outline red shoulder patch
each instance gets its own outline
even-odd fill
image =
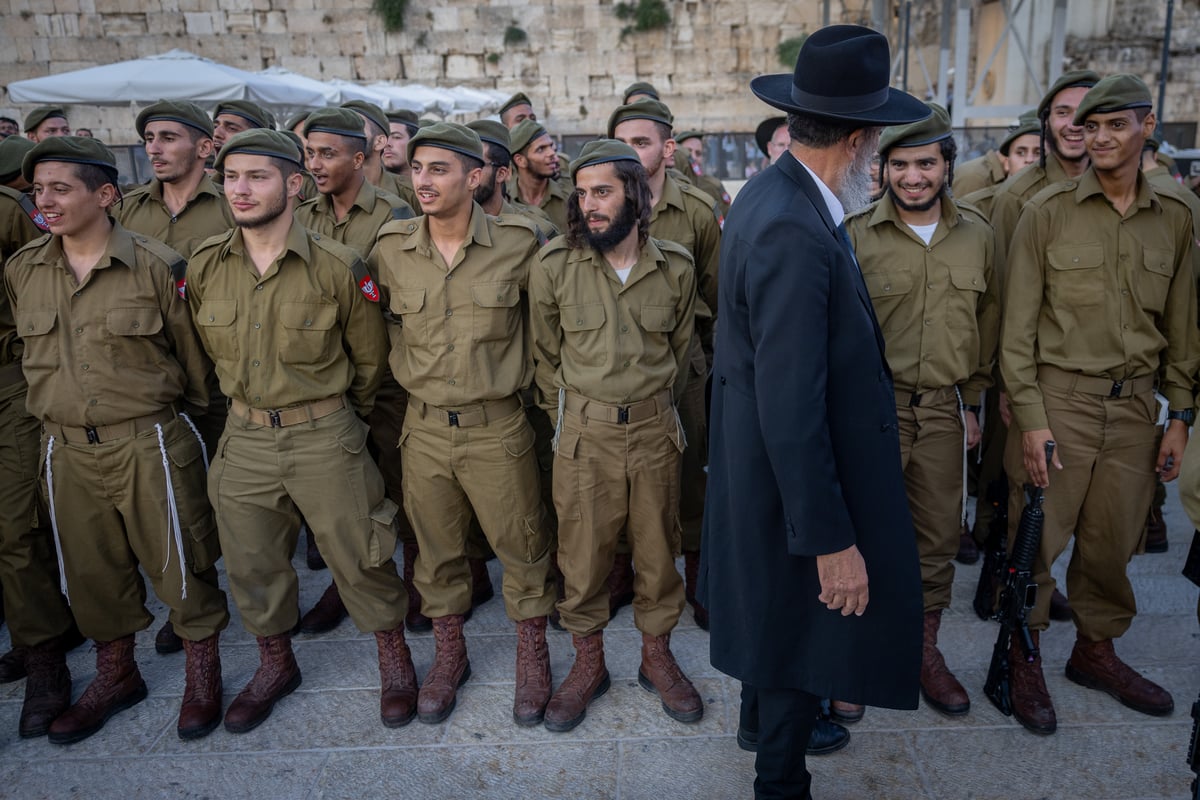
[[[182,278],[176,281],[176,288],[179,295],[182,299],[186,300],[186,278]]]
[[[360,290],[369,301],[377,303],[380,301],[380,295],[377,287],[370,276],[366,274],[359,283]]]

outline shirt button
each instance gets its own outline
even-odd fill
[[[258,361],[257,359],[252,361],[252,365],[255,367],[259,367],[261,365],[259,359]]]
[[[211,315],[210,315],[208,319],[209,322],[215,322],[215,316]]]
[[[620,329],[622,333],[623,332],[627,332],[628,331],[628,327],[624,325],[622,325]]]
[[[312,325],[312,320],[310,319],[306,319],[304,323],[305,327],[311,327]]]
[[[934,289],[934,284],[932,283],[930,283],[926,285],[928,289]]]
[[[83,328],[81,327],[77,327],[74,332],[78,335],[83,333]]]
[[[263,286],[262,284],[258,284],[255,288],[256,291],[261,291],[263,290]]]
[[[1122,296],[1127,296],[1129,295],[1129,291],[1127,290],[1122,290]]]
[[[450,379],[448,382],[448,384],[452,386],[456,385],[456,381],[454,379]]]
[[[256,404],[261,403],[261,396],[255,396],[252,401]]]
[[[630,366],[630,362],[629,360],[625,360],[623,364],[624,367],[628,367]]]
[[[1072,258],[1073,263],[1078,263],[1080,259],[1078,258],[1080,257],[1076,256]]]
[[[140,323],[136,321],[135,320],[132,324],[132,329],[136,329],[140,328]]]
[[[257,329],[261,329],[261,323],[255,322],[254,324],[254,328]]]
[[[455,348],[454,344],[450,344],[447,348],[449,352],[453,352]]]
[[[450,317],[453,315],[453,311],[451,309],[447,309],[445,313],[446,317]]]
[[[891,289],[891,284],[889,283],[884,285],[884,290],[887,291]]]
[[[582,325],[583,323],[583,319],[581,318],[577,318],[576,324],[578,325]]]
[[[85,363],[81,365],[81,369],[84,371],[88,371],[90,368],[89,364]]]
[[[93,399],[89,400],[88,405],[93,407],[97,405],[98,401],[96,399]]]

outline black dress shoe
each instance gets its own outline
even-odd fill
[[[811,733],[808,745],[806,749],[806,754],[812,756],[829,754],[844,748],[850,741],[850,732],[843,726],[826,719],[818,718]],[[758,731],[739,725],[736,736],[736,740],[739,748],[748,752],[756,752],[757,746]]]

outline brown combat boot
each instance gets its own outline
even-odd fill
[[[473,609],[485,603],[493,598],[495,594],[488,569],[486,559],[478,558],[468,558],[469,565],[472,581],[471,605]]]
[[[1112,639],[1093,642],[1078,637],[1065,669],[1066,675],[1072,681],[1085,687],[1104,691],[1131,709],[1154,716],[1170,715],[1174,710],[1173,698],[1166,690],[1142,676],[1115,655]]]
[[[1026,661],[1026,656],[1017,636],[1012,636],[1010,644],[1009,658],[1010,670],[1010,700],[1013,716],[1029,731],[1042,735],[1054,734],[1057,725],[1056,714],[1044,680],[1040,653],[1033,662]],[[1040,632],[1031,631],[1034,646],[1039,646]]]
[[[684,551],[685,567],[685,573],[686,599],[693,609],[694,618],[698,627],[705,631],[709,630],[709,619],[707,609],[696,600],[696,589],[698,582],[698,575],[700,556],[699,551]]]
[[[100,730],[113,715],[142,701],[148,693],[134,658],[134,638],[132,634],[110,642],[95,642],[97,675],[77,701],[51,724],[48,731],[48,739],[55,744],[68,744],[82,741]]]
[[[546,707],[551,695],[552,685],[548,646],[545,635],[547,620],[544,616],[520,621],[517,625],[516,687],[514,700],[513,719],[516,724],[523,727],[535,726],[543,721]]]
[[[155,651],[161,655],[167,655],[179,652],[185,647],[182,638],[175,632],[172,621],[167,620],[155,635]]]
[[[251,680],[230,705],[225,715],[224,723],[226,730],[232,733],[245,733],[257,727],[269,717],[276,703],[301,685],[302,677],[291,646],[291,638],[288,633],[265,637],[257,637],[260,654],[260,665]]]
[[[1145,553],[1162,553],[1168,551],[1168,543],[1167,528],[1161,507],[1151,507],[1146,524],[1146,530]]]
[[[469,679],[471,672],[463,633],[464,615],[448,615],[432,620],[435,639],[435,659],[419,691],[417,711],[419,720],[424,723],[435,724],[444,721],[455,709],[457,689]]]
[[[402,624],[391,630],[376,632],[375,637],[377,642],[381,683],[380,711],[383,724],[390,728],[402,727],[410,722],[416,713],[418,686],[410,650],[404,638],[404,628]]]
[[[576,657],[569,674],[551,698],[545,710],[544,723],[546,729],[555,732],[569,732],[583,721],[590,703],[607,692],[611,685],[604,655],[602,630],[586,636],[573,636]]]
[[[693,685],[679,667],[669,647],[670,634],[655,636],[642,633],[642,659],[637,681],[647,691],[657,694],[667,715],[679,722],[688,723],[698,722],[703,714],[703,705],[700,697]]]
[[[21,709],[19,723],[19,735],[23,738],[32,738],[46,735],[52,722],[70,707],[71,693],[71,676],[66,663],[64,651],[54,641],[29,648],[22,648],[26,655],[25,666],[27,677],[24,702]]]
[[[947,668],[943,656],[937,646],[942,609],[927,611],[924,616],[924,630],[920,676],[920,685],[921,693],[927,703],[936,710],[949,716],[960,716],[968,713],[970,706],[969,698],[963,686]]]
[[[179,738],[186,740],[201,738],[213,731],[221,721],[223,686],[218,644],[218,634],[199,641],[182,640],[186,656],[185,672],[186,676],[185,688],[178,720],[177,731]]]
[[[631,604],[634,598],[634,592],[633,588],[634,578],[632,562],[632,553],[623,553],[617,552],[614,558],[614,562],[607,581],[609,596],[610,621],[623,606]]]
[[[335,582],[331,582],[328,587],[314,606],[301,619],[297,628],[297,633],[310,634],[319,634],[335,629],[346,617],[348,613]]]
[[[1068,599],[1058,588],[1054,588],[1051,594],[1049,610],[1049,616],[1051,620],[1060,621],[1071,621],[1073,616],[1071,610]]]
[[[413,581],[415,561],[418,554],[418,546],[414,543],[405,542],[403,546],[404,559],[403,574],[403,580],[408,594],[408,609],[405,619],[405,626],[409,632],[418,633],[432,630],[432,621],[428,617],[421,613],[422,598]]]

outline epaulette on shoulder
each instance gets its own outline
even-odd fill
[[[517,227],[525,229],[536,236],[538,232],[537,226],[530,220],[524,216],[519,214],[501,214],[490,218],[497,224],[502,227]]]
[[[955,206],[962,212],[963,219],[972,222],[981,222],[990,224],[985,214],[976,206],[963,200],[955,200]]]
[[[181,280],[186,272],[187,260],[184,256],[160,240],[137,233],[131,233],[134,242],[160,260],[167,264],[173,277],[177,280]]]
[[[202,241],[192,252],[192,259],[194,259],[204,250],[213,247],[220,246],[229,241],[238,228],[232,228],[224,232],[209,237]]]
[[[1039,182],[1046,179],[1045,169],[1035,164],[1022,170],[1005,182],[1007,186],[1005,190],[1018,196],[1022,195]]]
[[[348,246],[339,242],[332,238],[310,230],[308,233],[310,240],[317,248],[321,249],[342,261],[348,266],[352,266],[353,262],[360,259],[356,251]]]
[[[420,229],[419,216],[406,219],[392,219],[382,225],[377,234],[377,239],[384,236],[391,235],[398,235],[406,237],[416,233]]]
[[[28,250],[38,249],[46,244],[52,236],[50,233],[46,233],[28,242],[16,250],[10,257],[10,261],[20,254]]]
[[[703,204],[705,208],[714,210],[715,215],[717,212],[718,201],[709,194],[691,183],[687,183],[679,180],[678,184],[682,193],[693,198]]]
[[[1057,196],[1074,192],[1078,186],[1078,181],[1072,179],[1068,179],[1045,186],[1026,201],[1026,205],[1032,204],[1039,206],[1044,206],[1047,201]]]
[[[127,191],[122,192],[122,202],[127,201],[132,201],[136,202],[149,193],[150,184],[146,183],[137,186]]]
[[[658,239],[652,237],[651,240],[659,249],[665,253],[670,253],[680,255],[686,258],[689,263],[694,263],[694,258],[687,248],[671,240]]]
[[[847,224],[856,219],[867,216],[873,213],[877,207],[878,201],[874,201],[866,206],[853,212],[846,214],[846,215],[842,223]]]
[[[569,250],[566,235],[560,235],[551,239],[540,249],[538,254],[539,260],[544,261],[552,254],[561,251]]]

